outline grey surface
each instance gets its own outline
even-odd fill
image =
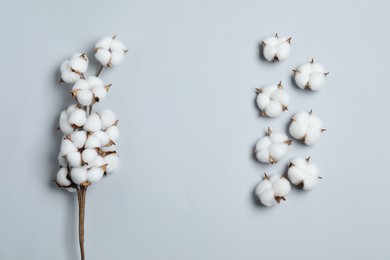
[[[389,102],[390,89],[388,83],[390,32],[386,27],[390,22],[387,1],[286,1],[129,1],[71,1],[3,1],[0,16],[1,47],[0,52],[1,97],[0,108],[2,147],[0,152],[1,178],[0,201],[0,260],[78,259],[75,198],[50,184],[55,175],[60,136],[55,130],[59,113],[72,101],[67,97],[70,86],[57,86],[59,63],[77,51],[89,51],[100,37],[116,33],[131,50],[121,66],[102,73],[104,80],[113,83],[112,91],[100,106],[114,109],[120,118],[121,137],[118,143],[122,166],[119,172],[90,189],[87,196],[86,241],[87,259],[193,260],[322,259],[384,259],[390,256],[390,227],[388,158],[390,145]],[[276,166],[266,167],[251,158],[251,148],[269,125],[277,130],[285,130],[288,119],[295,111],[312,109],[322,118],[328,130],[316,145],[309,148],[296,144],[285,160]],[[253,190],[264,172],[283,173],[289,157],[309,155],[320,166],[323,179],[318,187],[310,192],[293,191],[284,204],[272,209],[261,208],[253,201]],[[278,119],[259,119],[254,104],[254,87],[283,80],[292,98],[291,110]],[[325,89],[318,93],[302,92],[290,83],[291,69],[312,57],[324,64],[330,72]],[[262,38],[276,32],[293,36],[291,57],[281,64],[270,64],[258,58],[258,44]]]

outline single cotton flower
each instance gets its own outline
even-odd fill
[[[291,189],[290,182],[282,176],[278,175],[267,176],[269,175],[265,174],[264,178],[258,185],[255,190],[256,195],[262,204],[268,207],[274,206],[282,200],[285,200],[285,198],[289,193]]]
[[[302,89],[309,89],[313,91],[316,91],[321,90],[325,83],[325,79],[329,72],[326,72],[323,66],[312,59],[310,62],[305,63],[300,66],[295,70],[293,70],[294,74],[295,81],[298,87]]]
[[[122,42],[117,39],[115,35],[114,37],[105,37],[98,41],[95,46],[95,57],[101,64],[101,65],[109,67],[115,66],[121,63],[124,57],[125,53],[129,52],[128,51]]]
[[[262,41],[263,50],[263,54],[266,60],[271,61],[282,61],[286,59],[290,54],[291,50],[291,37],[287,38],[288,37],[281,37],[277,35],[279,34],[275,34],[275,36],[270,36],[266,38]]]
[[[84,74],[86,71],[88,67],[88,58],[85,53],[77,53],[72,56],[70,60],[66,60],[62,63],[60,67],[61,77],[61,81],[68,83],[75,83],[78,79],[82,79],[84,78]]]
[[[256,143],[255,154],[256,157],[260,162],[273,164],[276,163],[284,157],[288,153],[291,143],[292,145],[292,140],[289,140],[287,136],[283,133],[273,132],[269,127],[268,130],[267,135],[263,137]]]
[[[297,113],[291,118],[291,122],[289,127],[289,131],[291,135],[296,139],[300,140],[307,145],[312,145],[317,142],[321,135],[326,129],[323,128],[323,124],[320,118],[312,113],[312,111],[309,112],[303,111]]]
[[[310,190],[314,188],[317,184],[319,179],[322,179],[319,175],[320,172],[318,166],[311,161],[309,156],[307,159],[300,158],[296,158],[291,161],[288,166],[288,177],[292,184],[300,186],[303,190]]]
[[[257,96],[256,101],[258,106],[261,111],[260,116],[276,117],[280,115],[284,111],[288,110],[289,101],[289,96],[283,87],[280,81],[278,84],[272,85],[268,85],[262,88],[256,90]]]

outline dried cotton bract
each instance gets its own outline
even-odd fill
[[[282,200],[285,200],[285,198],[289,193],[291,189],[290,182],[282,176],[278,175],[267,176],[269,175],[265,174],[264,178],[258,185],[255,190],[256,195],[262,204],[268,207],[274,206]]]
[[[122,42],[117,39],[115,35],[114,37],[105,37],[98,41],[95,46],[95,56],[97,60],[101,63],[101,65],[109,67],[115,66],[121,63],[124,57],[125,53],[129,52],[128,51]]]
[[[300,158],[296,158],[291,161],[288,166],[288,177],[291,182],[292,183],[301,187],[305,190],[311,190],[317,185],[318,181],[321,177],[319,175],[319,169],[316,164],[310,161],[310,157],[306,159]]]
[[[291,50],[291,37],[287,38],[288,37],[281,37],[277,35],[279,34],[275,34],[275,36],[270,36],[266,38],[262,41],[263,51],[264,58],[269,61],[282,61],[286,59],[290,54]]]
[[[258,106],[261,111],[260,116],[276,117],[280,115],[284,111],[288,110],[289,101],[289,97],[287,93],[283,88],[283,87],[280,81],[277,85],[268,85],[260,89],[256,89],[257,96],[256,101]]]
[[[312,145],[317,142],[321,135],[326,129],[323,128],[323,124],[320,118],[312,113],[312,111],[309,112],[303,111],[297,113],[291,118],[291,122],[289,127],[289,131],[292,136],[296,139],[300,140],[307,145]]]
[[[289,140],[286,134],[274,132],[269,128],[268,129],[267,135],[263,137],[257,142],[255,150],[255,156],[260,162],[273,164],[276,163],[284,157],[288,153],[291,143],[292,145],[292,140]]]
[[[305,63],[298,67],[298,69],[294,70],[293,69],[295,81],[298,87],[302,89],[309,89],[313,91],[316,91],[321,90],[325,83],[325,79],[329,72],[326,72],[323,66],[312,59],[310,62]]]

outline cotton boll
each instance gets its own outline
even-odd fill
[[[94,149],[85,149],[82,153],[82,159],[85,163],[89,164],[96,160],[98,156],[98,154],[96,150]]]
[[[93,136],[97,138],[102,146],[103,146],[107,145],[110,141],[110,138],[106,132],[100,131],[98,131],[93,133]]]
[[[83,167],[75,167],[77,168],[72,168],[70,174],[72,180],[75,184],[79,185],[86,181],[87,179],[87,169]]]
[[[60,66],[60,71],[61,73],[69,68],[69,60],[66,60],[62,62]]]
[[[269,61],[282,61],[286,59],[290,54],[291,50],[291,38],[281,37],[279,37],[277,33],[275,36],[271,36],[266,38],[262,41],[263,51],[264,58]]]
[[[80,80],[77,80],[75,84],[72,88],[72,91],[79,90],[87,90],[89,89],[89,85],[87,81],[88,80],[82,79],[78,79]]]
[[[291,187],[289,181],[283,177],[279,175],[274,175],[270,177],[265,174],[264,178],[258,185],[255,190],[255,194],[259,199],[262,204],[268,207],[273,206],[278,203],[282,200],[285,200],[285,197],[290,193]]]
[[[106,146],[104,146],[100,148],[102,150],[100,151],[107,152],[116,152],[116,145],[112,144],[114,145]]]
[[[276,117],[282,114],[282,112],[288,109],[289,102],[289,98],[288,94],[284,90],[280,81],[278,84],[272,85],[268,85],[260,89],[256,89],[257,97],[256,101],[258,106],[261,111],[260,116]]]
[[[120,49],[112,51],[111,55],[111,59],[110,62],[112,66],[115,66],[119,64],[123,61],[125,52],[124,54],[123,50],[118,50]]]
[[[88,83],[89,89],[93,89],[95,87],[100,86],[104,86],[104,84],[102,80],[103,79],[99,79],[101,78],[95,76],[91,76],[86,79],[87,83]]]
[[[101,130],[102,127],[100,118],[98,114],[94,113],[90,114],[92,115],[89,115],[87,120],[85,124],[84,125],[84,130],[88,132],[96,132],[100,130]]]
[[[115,37],[104,37],[103,39],[99,40],[95,46],[95,57],[103,66],[107,66],[109,67],[117,65],[122,62],[124,55],[127,51],[123,43],[120,41],[114,36]]]
[[[77,189],[72,187],[70,188],[66,188],[67,191],[71,193],[73,193],[77,191]]]
[[[57,175],[56,179],[59,184],[63,186],[67,186],[71,185],[71,183],[67,178],[68,173],[68,169],[66,168],[60,168],[57,174]]]
[[[110,61],[111,57],[111,53],[108,50],[104,49],[98,49],[95,54],[95,56],[96,60],[104,66],[107,66]]]
[[[118,168],[119,164],[119,159],[116,153],[112,153],[110,154],[105,156],[104,159],[108,165],[107,164],[106,171],[108,173],[112,173]]]
[[[78,108],[77,104],[73,104],[69,106],[68,106],[66,110],[67,117],[68,115],[69,117],[71,113]]]
[[[324,68],[321,64],[317,63],[312,59],[311,61],[301,65],[295,70],[293,70],[294,74],[295,81],[298,87],[302,89],[309,89],[313,91],[317,91],[321,89],[325,84],[325,79],[328,74],[328,72],[326,72]]]
[[[256,144],[255,152],[256,158],[260,161],[264,163],[269,163],[273,164],[278,162],[280,160],[287,154],[289,150],[289,146],[291,145],[292,141],[288,139],[286,135],[282,133],[272,132],[269,128],[268,130],[267,136],[262,137]]]
[[[80,75],[70,70],[66,70],[61,73],[61,78],[64,82],[68,83],[72,84],[70,83],[75,83],[79,78],[80,80]]]
[[[94,167],[90,169],[89,168],[87,175],[87,181],[91,183],[95,183],[99,181],[103,178],[104,172],[102,168],[98,168]]]
[[[310,161],[310,157],[306,159],[300,158],[296,158],[292,160],[289,164],[288,173],[288,177],[293,184],[301,187],[305,190],[309,190],[315,187],[321,177],[319,177],[319,168],[314,163]]]
[[[75,131],[70,135],[70,139],[77,148],[82,148],[84,145],[86,141],[87,137],[87,135],[85,131]]]
[[[64,133],[63,134],[67,136],[67,135],[71,134],[74,130],[74,129],[70,123],[68,121],[68,117],[66,111],[62,111],[64,112],[61,112],[59,123],[60,130]]]
[[[78,152],[73,152],[68,154],[66,157],[68,162],[71,167],[80,167],[82,165],[81,156],[80,152],[76,151]]]
[[[78,151],[77,147],[71,141],[70,139],[64,138],[62,141],[61,145],[60,152],[62,156],[66,156],[71,153]]]
[[[104,100],[107,94],[107,91],[105,87],[103,86],[97,86],[93,88],[92,91],[94,95],[95,99],[96,102],[100,102],[100,101]]]
[[[92,135],[90,135],[90,137],[89,135],[85,144],[85,148],[89,149],[96,148],[100,147],[101,146],[101,142],[100,141],[96,136]]]
[[[94,167],[101,167],[106,164],[106,162],[102,156],[97,156],[97,157],[93,162],[89,164],[89,166]]]
[[[110,140],[114,142],[118,139],[119,135],[119,129],[116,125],[112,126],[105,130],[105,131],[109,137]]]
[[[104,130],[105,130],[109,127],[115,124],[117,120],[115,115],[114,112],[108,109],[104,109],[99,113],[101,121],[103,131]]]
[[[86,111],[82,109],[75,109],[69,116],[68,122],[77,126],[80,127],[84,125],[87,119]]]
[[[92,105],[94,99],[94,95],[93,95],[92,91],[88,90],[79,90],[78,92],[77,90],[76,98],[79,104],[83,106],[88,106]]]
[[[68,163],[65,157],[61,155],[63,154],[59,153],[58,157],[59,165],[62,167],[67,167],[68,165]]]
[[[322,125],[322,120],[311,112],[303,111],[296,114],[291,118],[291,122],[289,127],[289,131],[292,136],[296,139],[300,140],[307,145],[312,145],[318,141],[323,131],[325,131]]]
[[[85,53],[77,53],[75,54],[74,54],[69,62],[69,67],[70,67],[75,71],[81,73],[85,73],[88,67],[88,59]]]
[[[113,37],[107,36],[105,37],[104,37],[97,42],[95,46],[96,49],[100,48],[102,49],[106,49],[108,50],[111,46],[113,41]]]

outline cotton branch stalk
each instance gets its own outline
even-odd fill
[[[85,208],[87,188],[115,171],[118,167],[119,161],[116,149],[116,142],[119,136],[118,120],[114,112],[106,108],[98,112],[93,111],[93,105],[104,100],[112,84],[105,84],[99,76],[103,66],[110,67],[121,63],[127,50],[122,43],[115,37],[105,37],[98,42],[95,47],[95,56],[101,66],[95,76],[86,77],[89,61],[85,53],[76,53],[70,59],[63,62],[60,67],[61,77],[60,83],[66,83],[73,84],[70,93],[75,99],[76,103],[69,106],[60,113],[59,128],[63,134],[60,151],[58,158],[60,167],[55,182],[59,188],[63,188],[71,192],[77,192],[79,209],[79,238],[81,259],[85,260],[84,243],[84,230]]]

